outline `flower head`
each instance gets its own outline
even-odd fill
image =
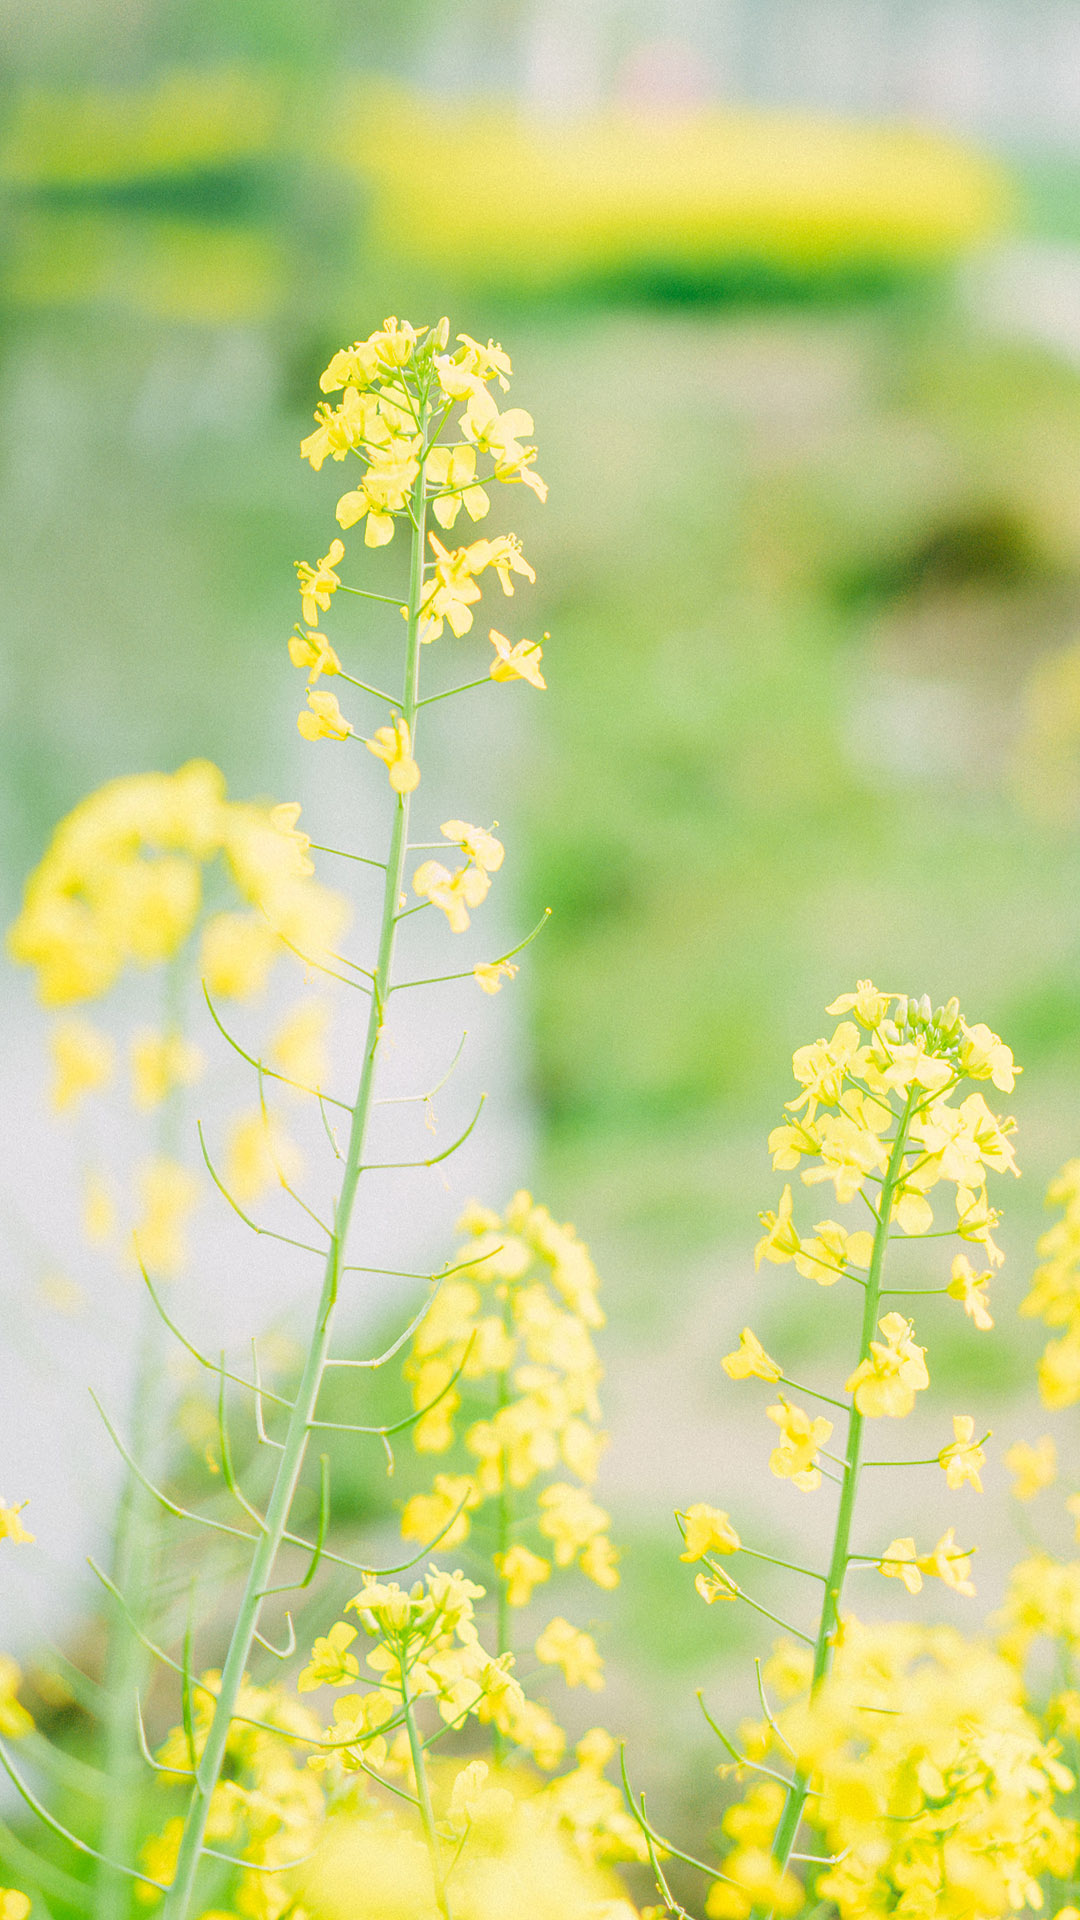
[[[1003,1457],[1005,1465],[1014,1478],[1012,1493],[1015,1498],[1026,1502],[1053,1483],[1057,1474],[1057,1451],[1053,1436],[1045,1435],[1033,1445],[1023,1442],[1016,1443],[1006,1451]]]
[[[832,1435],[832,1422],[820,1417],[813,1419],[802,1409],[791,1404],[781,1396],[777,1404],[766,1409],[767,1415],[780,1429],[780,1441],[770,1457],[770,1469],[777,1477],[788,1478],[801,1490],[814,1492],[821,1484],[821,1474],[817,1463],[819,1450]]]
[[[912,1411],[916,1393],[930,1385],[925,1363],[925,1349],[914,1344],[912,1323],[893,1311],[879,1321],[879,1329],[885,1336],[885,1343],[871,1341],[869,1355],[855,1370],[845,1384],[845,1391],[853,1394],[856,1407],[865,1417],[904,1417]]]
[[[489,669],[491,679],[501,682],[522,679],[541,690],[546,689],[546,682],[539,668],[543,653],[542,644],[524,639],[513,644],[497,630],[492,628],[488,636],[496,652]]]
[[[314,567],[302,562],[295,563],[301,594],[303,616],[309,627],[317,626],[319,612],[329,610],[332,595],[340,585],[340,579],[335,570],[344,556],[344,544],[335,538],[326,554]]]
[[[953,1416],[954,1439],[938,1455],[939,1462],[945,1472],[949,1489],[956,1490],[969,1483],[976,1491],[983,1491],[980,1473],[985,1457],[982,1443],[974,1442],[974,1421],[971,1416]]]
[[[405,718],[394,715],[391,725],[377,728],[373,739],[364,739],[364,745],[387,765],[390,787],[398,794],[413,792],[420,782],[420,771],[412,752],[411,732]]]
[[[772,1382],[781,1378],[783,1370],[767,1353],[750,1328],[744,1328],[741,1333],[739,1347],[722,1359],[722,1366],[729,1377],[736,1380],[751,1377],[756,1377]]]
[[[14,1544],[33,1544],[35,1537],[25,1529],[18,1517],[29,1503],[25,1501],[13,1506],[7,1504],[0,1496],[0,1541],[8,1539]]]
[[[708,1505],[699,1503],[688,1508],[683,1515],[684,1550],[679,1556],[682,1561],[692,1563],[712,1553],[727,1555],[739,1551],[741,1542],[726,1513]]]

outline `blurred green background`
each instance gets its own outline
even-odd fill
[[[9,56],[0,92],[0,561],[3,609],[0,880],[6,917],[57,816],[109,775],[208,754],[238,792],[298,790],[294,684],[283,649],[296,609],[291,561],[326,547],[329,497],[296,458],[328,355],[394,311],[501,338],[516,362],[515,400],[533,411],[551,502],[521,527],[539,575],[523,630],[550,630],[548,696],[531,704],[500,765],[522,919],[555,910],[518,986],[526,1011],[517,1073],[534,1104],[538,1155],[521,1176],[591,1243],[607,1281],[612,1445],[605,1487],[629,1551],[621,1605],[630,1661],[660,1662],[669,1705],[621,1679],[610,1715],[660,1734],[683,1713],[696,1660],[751,1633],[698,1607],[674,1555],[671,1501],[725,1498],[699,1461],[765,1459],[718,1380],[720,1356],[743,1318],[810,1355],[833,1338],[827,1309],[749,1267],[758,1209],[776,1201],[763,1138],[787,1092],[791,1048],[824,1029],[823,1004],[859,978],[960,1003],[1007,1038],[1026,1069],[1015,1100],[1026,1179],[1010,1194],[996,1341],[975,1356],[943,1317],[938,1378],[994,1411],[1001,1437],[1051,1424],[1029,1406],[1034,1333],[1014,1329],[1049,1173],[1080,1146],[1080,941],[1076,646],[1080,641],[1080,138],[1080,8],[803,6],[781,0],[703,9],[610,3],[582,21],[556,0],[309,0],[57,0],[48,10],[1,9]]]

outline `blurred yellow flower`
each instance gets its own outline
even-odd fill
[[[135,1105],[141,1109],[147,1110],[161,1103],[175,1088],[193,1083],[203,1071],[204,1062],[201,1052],[177,1033],[161,1033],[145,1030],[134,1036],[132,1043],[132,1062]]]
[[[603,1687],[603,1662],[593,1639],[588,1633],[578,1630],[562,1617],[554,1617],[535,1642],[535,1654],[542,1663],[559,1666],[569,1687],[584,1685],[595,1692]]]
[[[19,1516],[29,1503],[24,1501],[15,1506],[7,1505],[0,1495],[0,1541],[8,1539],[14,1544],[33,1544],[35,1536],[28,1532],[20,1521]]]
[[[550,1578],[551,1566],[549,1561],[536,1554],[519,1542],[513,1545],[495,1559],[496,1568],[507,1585],[506,1600],[511,1607],[522,1607],[528,1604],[535,1587]]]
[[[223,912],[213,916],[205,924],[201,944],[200,967],[207,989],[214,998],[249,998],[263,989],[280,948],[272,928],[262,919],[250,914]]]
[[[1033,1444],[1018,1441],[1003,1454],[1004,1464],[1014,1478],[1012,1489],[1013,1498],[1023,1501],[1030,1500],[1054,1482],[1057,1474],[1057,1449],[1052,1435],[1046,1435]]]
[[[185,1265],[187,1251],[185,1231],[188,1217],[200,1198],[198,1183],[187,1169],[173,1160],[161,1158],[150,1163],[143,1171],[139,1181],[143,1211],[135,1229],[136,1255],[150,1273],[172,1277]]]
[[[308,999],[297,1004],[273,1033],[269,1049],[269,1058],[278,1070],[304,1087],[320,1089],[325,1082],[328,1071],[326,1037],[329,1020],[329,1009],[323,1000]]]
[[[234,1120],[229,1130],[225,1169],[226,1183],[234,1197],[243,1202],[255,1200],[276,1184],[294,1184],[302,1169],[302,1157],[276,1117],[259,1108]]]
[[[50,1048],[53,1056],[54,1074],[51,1098],[55,1111],[66,1111],[78,1104],[85,1095],[107,1083],[113,1071],[114,1053],[112,1042],[87,1021],[67,1020],[54,1027],[50,1035]]]

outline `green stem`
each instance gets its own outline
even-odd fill
[[[417,1797],[431,1864],[437,1905],[445,1920],[451,1920],[451,1916],[442,1868],[440,1848],[432,1807],[423,1746],[416,1723],[413,1702],[409,1692],[405,1652],[403,1647],[400,1656],[402,1692],[405,1721],[415,1777]]]
[[[113,1615],[109,1623],[103,1677],[101,1770],[105,1787],[97,1845],[102,1856],[94,1870],[92,1912],[96,1920],[125,1920],[131,1909],[131,1880],[107,1863],[131,1863],[137,1844],[140,1814],[138,1786],[143,1762],[136,1734],[136,1699],[146,1690],[151,1658],[126,1619]],[[111,1581],[125,1597],[130,1617],[140,1627],[145,1626],[150,1609],[159,1536],[157,1504],[137,1476],[126,1467],[115,1529]],[[142,1287],[136,1307],[137,1342],[130,1422],[132,1447],[152,1478],[158,1479],[169,1408],[160,1391],[164,1368],[161,1323]],[[183,1039],[187,954],[177,956],[167,969],[164,985],[164,1028]],[[167,1094],[158,1121],[156,1147],[162,1157],[176,1157],[179,1149],[184,1105],[179,1088]]]
[[[187,1920],[202,1857],[211,1797],[221,1775],[230,1726],[259,1623],[261,1607],[289,1521],[330,1348],[344,1254],[361,1172],[385,1009],[390,992],[398,900],[402,887],[408,837],[409,795],[398,794],[387,864],[378,951],[367,1031],[332,1236],[305,1364],[284,1438],[262,1534],[251,1561],[222,1672],[216,1707],[192,1790],[174,1876],[163,1910],[164,1920]],[[425,482],[422,469],[413,492],[414,533],[412,543],[403,716],[414,738],[419,676],[419,611],[422,594],[426,504]]]
[[[858,1487],[863,1417],[853,1403],[849,1412],[847,1448],[832,1551],[815,1645],[812,1687],[817,1688],[828,1671],[850,1553],[850,1539]],[[915,1094],[911,1090],[900,1118],[883,1183],[865,1292],[859,1363],[868,1358],[877,1323],[885,1252],[889,1237],[893,1194],[900,1176]],[[790,1860],[809,1791],[809,1776],[797,1771],[773,1843],[773,1857],[781,1872]]]

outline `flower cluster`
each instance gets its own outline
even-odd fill
[[[854,1011],[855,1020],[842,1020],[832,1036],[796,1050],[792,1067],[803,1092],[786,1108],[791,1116],[768,1137],[776,1170],[795,1169],[805,1157],[811,1162],[800,1174],[804,1185],[832,1184],[838,1203],[849,1204],[884,1177],[890,1165],[890,1128],[903,1119],[903,1152],[892,1171],[890,1216],[902,1234],[916,1236],[932,1231],[936,1219],[928,1195],[942,1182],[955,1187],[955,1232],[966,1241],[981,1245],[991,1266],[1001,1264],[991,1233],[997,1217],[987,1203],[986,1171],[1018,1172],[1009,1139],[1013,1121],[996,1117],[976,1091],[955,1105],[949,1096],[964,1079],[990,1080],[1001,1090],[1012,1090],[1016,1070],[1010,1050],[984,1025],[968,1026],[954,1000],[932,1014],[929,1001],[878,992],[870,982],[861,982],[857,992],[843,995],[827,1009],[832,1014]],[[801,1271],[825,1285],[869,1265],[870,1237],[862,1230],[851,1235],[835,1221],[820,1222],[806,1241],[793,1226],[791,1188],[786,1187],[777,1213],[761,1216],[767,1231],[756,1247],[756,1261],[796,1261]]]
[[[1021,1306],[1020,1313],[1040,1319],[1047,1327],[1061,1330],[1060,1336],[1047,1344],[1039,1366],[1039,1390],[1044,1403],[1051,1408],[1066,1408],[1080,1400],[1080,1158],[1068,1161],[1048,1187],[1047,1204],[1062,1208],[1062,1216],[1037,1242],[1041,1261],[1034,1274],[1031,1289]]]
[[[432,1765],[438,1843],[452,1865],[447,1875],[448,1899],[455,1920],[504,1920],[505,1915],[528,1915],[530,1920],[637,1920],[637,1914],[607,1862],[640,1855],[637,1831],[623,1809],[621,1793],[603,1775],[615,1745],[601,1730],[592,1730],[577,1744],[575,1767],[543,1785],[518,1768],[492,1769],[485,1760],[448,1761]],[[317,1920],[440,1920],[430,1855],[400,1800],[381,1806],[354,1793],[327,1828],[326,1838],[303,1881],[303,1909]]]
[[[1055,1803],[1074,1781],[1024,1706],[1017,1669],[984,1641],[948,1629],[896,1624],[865,1626],[850,1618],[844,1622],[831,1671],[810,1694],[810,1657],[783,1643],[764,1669],[764,1686],[792,1702],[755,1730],[754,1753],[792,1756],[811,1786],[806,1816],[824,1842],[825,1870],[815,1879],[815,1898],[833,1903],[842,1920],[881,1915],[1001,1915],[1044,1904],[1039,1878],[1047,1872],[1067,1879],[1077,1858],[1077,1829]],[[725,1816],[724,1827],[736,1844],[705,1907],[714,1920],[744,1920],[758,1892],[760,1850],[768,1848],[783,1799],[783,1789],[770,1783],[756,1786]],[[801,1894],[779,1882],[777,1910],[791,1913],[801,1904]]]
[[[408,1725],[413,1702],[430,1698],[447,1726],[460,1726],[470,1715],[529,1753],[540,1767],[553,1768],[561,1757],[566,1737],[544,1707],[528,1699],[513,1673],[513,1654],[490,1655],[482,1646],[474,1617],[474,1604],[486,1590],[460,1573],[441,1571],[432,1566],[428,1578],[405,1591],[395,1582],[370,1581],[347,1605],[375,1643],[365,1662],[379,1680],[365,1695],[349,1692],[335,1702],[333,1726],[325,1737],[339,1748],[337,1763],[346,1769],[364,1766],[390,1778],[411,1777],[415,1766]],[[298,1679],[300,1690],[351,1686],[360,1676],[360,1664],[352,1648],[357,1630],[344,1620],[315,1642],[310,1661]]]
[[[553,1568],[576,1564],[602,1588],[617,1584],[616,1555],[609,1537],[609,1516],[589,1495],[604,1445],[597,1394],[601,1373],[591,1335],[604,1321],[597,1299],[598,1277],[587,1250],[570,1227],[560,1225],[525,1192],[519,1192],[502,1215],[474,1204],[459,1223],[467,1237],[413,1339],[405,1370],[422,1415],[413,1432],[418,1451],[445,1453],[453,1443],[463,1389],[485,1392],[490,1410],[469,1422],[462,1437],[469,1464],[460,1474],[437,1474],[432,1492],[413,1497],[402,1516],[405,1538],[425,1541],[443,1527],[442,1546],[465,1540],[476,1509],[530,1487],[542,1476],[558,1474],[540,1489],[532,1519],[544,1552],[535,1552],[516,1534],[500,1544],[497,1563],[510,1606],[524,1606]]]
[[[174,773],[125,776],[87,796],[59,825],[44,857],[28,881],[22,910],[7,936],[14,959],[35,969],[40,997],[50,1007],[102,997],[129,965],[150,966],[171,960],[197,928],[204,900],[204,874],[219,857],[246,910],[214,912],[203,925],[200,964],[212,994],[242,998],[261,988],[284,942],[317,959],[333,947],[347,918],[343,899],[314,880],[295,804],[273,807],[228,801],[222,774],[207,761],[192,761]],[[82,1086],[96,1086],[107,1074],[108,1060],[83,1044],[60,1070],[58,1101],[63,1105]],[[147,1091],[164,1076],[183,1078],[191,1065],[182,1056],[143,1065]]]
[[[971,1553],[950,1526],[933,1546],[920,1551],[913,1535],[896,1538],[871,1553],[851,1548],[865,1433],[878,1422],[906,1419],[930,1383],[926,1353],[905,1313],[882,1309],[885,1295],[937,1293],[959,1299],[977,1330],[993,1326],[984,1295],[991,1271],[976,1272],[962,1252],[943,1287],[884,1285],[890,1242],[927,1236],[935,1225],[929,1194],[945,1182],[955,1187],[955,1224],[944,1230],[976,1244],[998,1265],[986,1175],[1017,1170],[1009,1139],[1013,1122],[994,1116],[978,1091],[952,1097],[965,1080],[990,1080],[1007,1091],[1017,1073],[1010,1050],[985,1026],[967,1024],[954,1000],[939,1010],[861,982],[828,1009],[842,1018],[831,1037],[797,1049],[792,1063],[799,1091],[769,1141],[776,1169],[802,1168],[803,1185],[831,1184],[841,1207],[861,1198],[873,1226],[820,1219],[808,1235],[798,1229],[790,1184],[775,1212],[763,1213],[755,1263],[788,1264],[819,1286],[850,1285],[862,1296],[860,1345],[855,1363],[828,1392],[793,1381],[749,1327],[721,1363],[730,1378],[792,1389],[825,1405],[813,1415],[780,1390],[766,1413],[779,1432],[769,1468],[803,1492],[817,1493],[827,1478],[839,1488],[827,1567],[778,1564],[819,1584],[817,1630],[797,1629],[806,1651],[786,1647],[759,1679],[765,1723],[743,1729],[745,1753],[719,1734],[734,1763],[766,1775],[722,1821],[733,1846],[706,1900],[709,1920],[748,1920],[755,1908],[790,1917],[802,1909],[805,1892],[789,1863],[811,1858],[828,1869],[814,1878],[813,1901],[833,1901],[842,1917],[880,1913],[989,1917],[1025,1903],[1040,1871],[1068,1871],[1076,1843],[1053,1808],[1054,1795],[1072,1782],[1021,1707],[1015,1674],[994,1651],[912,1628],[864,1630],[842,1612],[844,1585],[855,1563],[918,1593],[929,1576],[961,1595],[972,1595]],[[694,1583],[705,1603],[742,1600],[774,1620],[729,1571],[731,1559],[776,1560],[743,1538],[726,1511],[701,1502],[678,1514],[685,1562],[701,1566]],[[951,1438],[926,1460],[869,1460],[877,1468],[939,1468],[950,1490],[980,1489],[985,1446],[971,1415],[953,1415]],[[827,1859],[794,1852],[802,1820],[818,1825],[832,1851]],[[808,1699],[775,1718],[766,1704],[765,1684],[783,1699],[805,1690]]]
[[[228,1777],[221,1779],[212,1792],[208,1832],[242,1862],[235,1895],[237,1908],[250,1920],[277,1920],[290,1902],[280,1870],[313,1852],[325,1825],[325,1797],[306,1762],[311,1743],[320,1737],[319,1719],[280,1688],[260,1687],[245,1678],[227,1738]],[[209,1670],[192,1686],[190,1720],[171,1729],[156,1754],[163,1786],[175,1772],[176,1784],[197,1764],[205,1746],[222,1676]],[[151,1879],[167,1885],[174,1874],[184,1821],[175,1815],[144,1843],[140,1862]],[[136,1894],[148,1906],[159,1898],[154,1888],[143,1883]]]
[[[978,1092],[955,1102],[949,1097],[966,1077],[1012,1087],[1016,1071],[1011,1052],[985,1025],[968,1026],[954,1001],[933,1014],[928,1003],[880,993],[868,981],[830,1006],[832,1014],[855,1013],[826,1039],[796,1050],[792,1067],[802,1090],[787,1106],[792,1116],[769,1134],[774,1166],[784,1170],[810,1159],[800,1178],[809,1187],[829,1180],[842,1204],[861,1197],[874,1219],[874,1231],[821,1219],[808,1236],[795,1226],[793,1188],[785,1186],[778,1209],[760,1216],[765,1232],[755,1249],[755,1263],[792,1264],[804,1276],[827,1288],[844,1279],[862,1289],[869,1308],[880,1299],[883,1259],[893,1227],[910,1239],[930,1233],[935,1219],[927,1194],[944,1181],[956,1185],[955,1235],[981,1244],[992,1266],[1001,1260],[991,1234],[997,1218],[987,1199],[987,1172],[1017,1171],[1009,1137],[1013,1122],[993,1115]],[[856,1416],[866,1420],[905,1418],[930,1382],[924,1348],[915,1340],[912,1320],[891,1310],[869,1324],[860,1360],[843,1384]],[[821,1486],[820,1453],[832,1436],[834,1423],[781,1398],[768,1412],[782,1436],[770,1459],[771,1470],[805,1492]],[[923,1573],[936,1573],[968,1592],[967,1557],[949,1535],[930,1554],[916,1555],[913,1539],[896,1540],[877,1564],[917,1592]],[[970,1416],[956,1415],[953,1439],[936,1456],[950,1487],[981,1486],[978,1470],[984,1456]],[[978,1273],[960,1252],[942,1292],[960,1301],[977,1329],[992,1327],[985,1294],[991,1268]],[[748,1327],[723,1364],[729,1376],[784,1383],[784,1371]]]
[[[473,523],[488,516],[491,482],[524,484],[543,502],[548,490],[535,471],[532,418],[522,408],[500,408],[491,388],[507,391],[512,370],[509,356],[491,340],[486,347],[462,333],[448,352],[449,322],[417,329],[392,317],[367,338],[337,352],[321,377],[321,390],[342,398],[319,404],[315,431],[302,442],[301,452],[315,470],[354,454],[364,466],[360,482],[337,501],[336,518],[344,532],[363,521],[365,545],[379,548],[392,541],[398,520],[406,519],[421,542],[428,510],[444,532],[452,529],[463,509]],[[481,538],[452,551],[432,532],[421,555],[418,592],[401,610],[421,643],[437,640],[447,625],[457,638],[471,631],[482,592],[480,576],[493,571],[507,597],[514,595],[514,577],[536,580],[515,534]],[[317,563],[296,562],[304,626],[296,626],[287,646],[293,664],[307,673],[307,705],[297,719],[306,740],[361,738],[341,710],[337,695],[317,683],[325,676],[364,686],[344,669],[340,652],[318,628],[338,591],[364,595],[366,590],[347,585],[338,570],[347,553],[342,539],[335,538]],[[398,795],[412,791],[421,780],[409,717],[396,710],[363,744],[386,764],[391,787]],[[542,690],[541,644],[525,639],[513,642],[493,628],[488,678],[501,682],[522,678]]]

